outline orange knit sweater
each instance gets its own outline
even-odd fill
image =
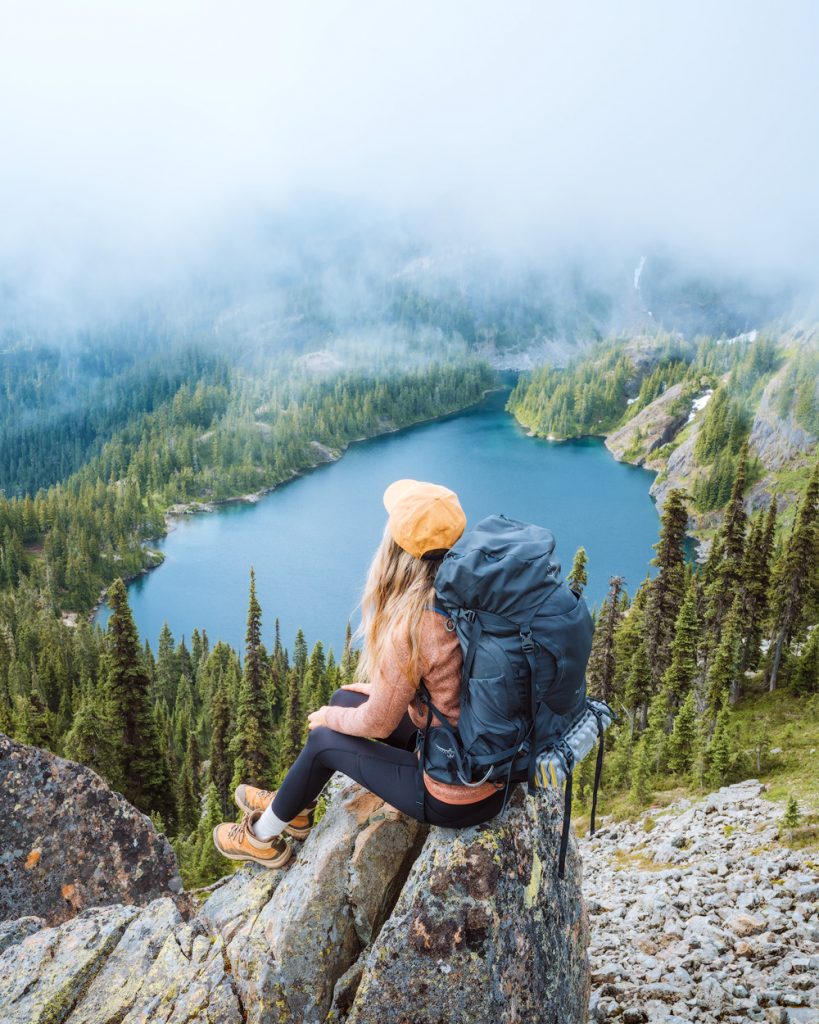
[[[369,698],[356,708],[325,706],[324,724],[336,731],[352,735],[383,739],[392,733],[406,712],[419,729],[426,724],[426,710],[418,698],[418,684],[408,680],[401,667],[408,659],[407,643],[392,643],[390,655],[374,679],[360,688]],[[455,725],[460,713],[459,699],[462,663],[462,655],[457,635],[446,630],[444,616],[427,609],[423,614],[420,642],[420,676],[428,690],[433,704]],[[456,804],[472,803],[486,798],[503,788],[503,782],[488,782],[474,788],[443,783],[431,778],[424,772],[424,784],[431,795],[444,802]],[[440,724],[439,718],[433,714],[432,725]]]

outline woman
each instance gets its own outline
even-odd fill
[[[503,782],[489,782],[471,787],[441,783],[420,772],[415,743],[417,729],[426,724],[426,711],[417,698],[420,680],[424,680],[431,702],[454,725],[458,719],[462,658],[460,644],[445,615],[435,609],[434,577],[444,555],[463,533],[466,519],[455,492],[436,484],[406,479],[391,484],[382,497],[389,516],[380,544],[371,563],[361,603],[363,647],[353,682],[336,690],[329,704],[308,715],[308,740],[276,793],[245,785],[236,788],[236,803],[246,812],[241,822],[219,824],[213,834],[215,845],[224,856],[280,868],[293,855],[284,833],[304,839],[312,826],[317,797],[335,770],[344,773],[407,815],[430,824],[457,828],[488,821],[500,811],[504,800]],[[441,724],[433,714],[432,725]]]

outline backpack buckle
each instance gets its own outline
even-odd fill
[[[476,613],[474,609],[465,609],[462,613],[462,617],[466,619],[470,624],[474,623],[476,618]]]
[[[526,629],[521,629],[519,633],[521,639],[521,643],[523,651],[528,654],[533,652],[535,648],[534,641],[533,641],[531,629],[527,627]]]

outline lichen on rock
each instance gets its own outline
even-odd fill
[[[430,828],[409,818],[339,774],[332,780],[326,813],[286,867],[273,871],[251,863],[206,889],[189,894],[166,893],[146,904],[89,908],[54,928],[29,915],[0,928],[0,1020],[9,1024],[283,1024],[426,1022],[534,1021],[559,1019],[567,1024],[583,1022],[589,984],[587,920],[579,889],[580,863],[572,841],[564,883],[555,876],[561,809],[546,793],[531,799],[517,786],[503,815],[479,827],[461,830]]]
[[[157,832],[150,820],[114,791],[92,770],[33,746],[26,746],[0,733],[0,819],[3,828],[0,849],[0,921],[34,915],[53,925],[67,920],[85,908],[122,903],[144,904],[160,895],[182,890],[175,857],[165,836]]]

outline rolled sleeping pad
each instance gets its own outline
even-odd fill
[[[600,732],[598,725],[605,731],[614,719],[614,714],[605,702],[589,698],[584,712],[562,738],[574,755],[574,765],[578,764],[592,749],[599,738]],[[540,788],[561,788],[566,780],[567,768],[564,756],[557,747],[549,746],[536,758],[535,785]]]

